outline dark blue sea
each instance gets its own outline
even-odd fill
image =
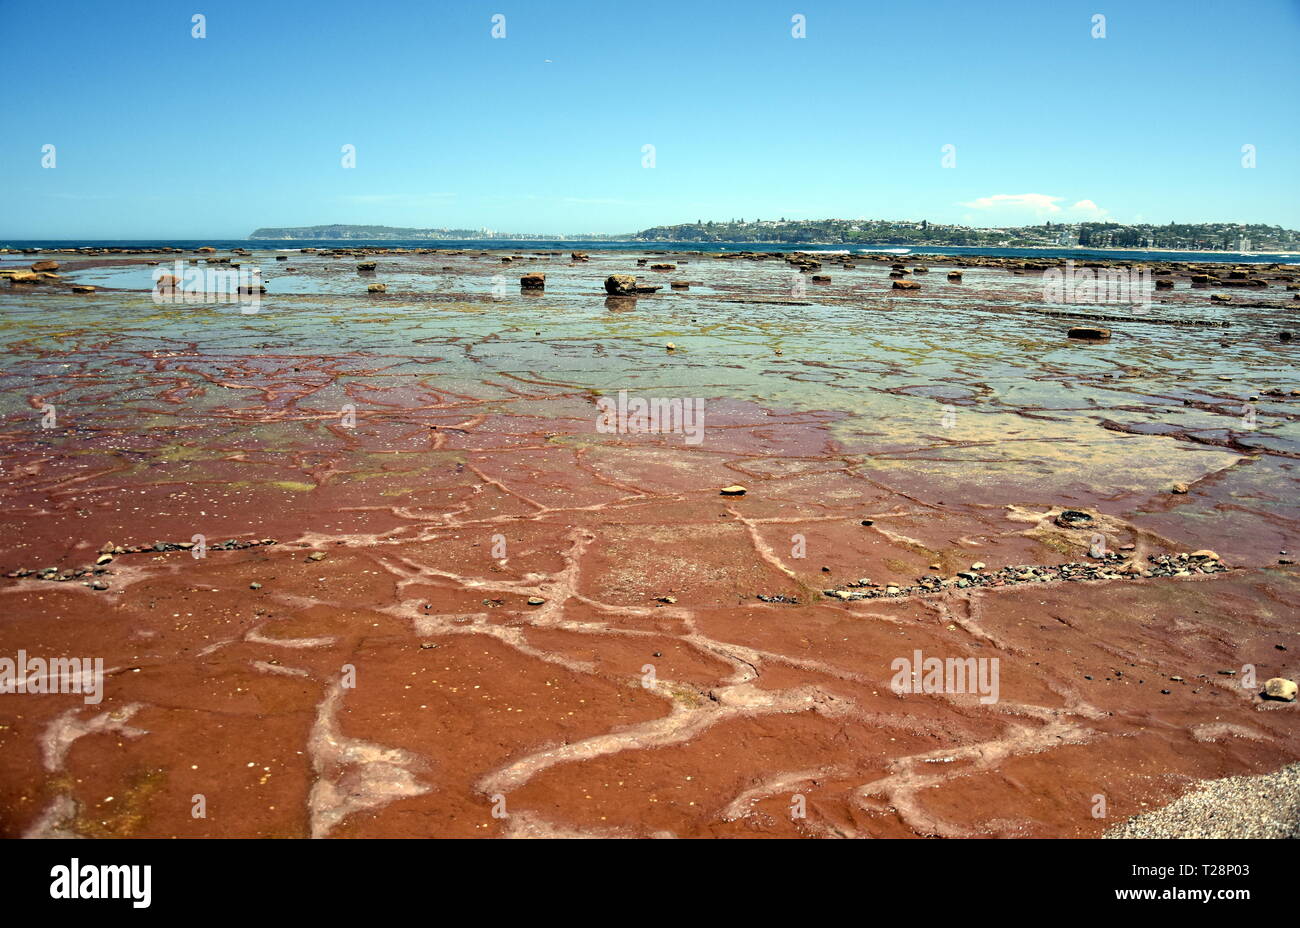
[[[208,245],[224,251],[233,248],[294,251],[306,247],[366,247],[464,249],[491,251],[662,251],[685,252],[753,251],[815,251],[859,254],[882,253],[889,254],[974,255],[1029,258],[1071,258],[1080,260],[1220,262],[1227,263],[1300,263],[1300,254],[1260,254],[1213,251],[1101,250],[1081,248],[1003,248],[979,246],[892,245],[726,242],[670,242],[549,239],[514,240],[500,239],[474,240],[279,240],[229,239],[175,240],[0,240],[0,247],[49,249],[62,248],[140,248],[171,247],[189,250]]]

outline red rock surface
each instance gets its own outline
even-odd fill
[[[1294,458],[1286,448],[1248,456],[1186,437],[1205,424],[1175,423],[1181,437],[1119,434],[1099,422],[1151,404],[1174,383],[1128,382],[1129,399],[1084,418],[1047,394],[1065,375],[1101,379],[1074,355],[1009,375],[997,390],[1035,394],[1002,416],[944,438],[935,401],[966,405],[996,376],[953,361],[935,378],[914,373],[907,348],[827,340],[800,348],[799,333],[710,327],[734,265],[693,262],[706,286],[638,302],[631,321],[605,307],[600,282],[632,259],[594,254],[590,267],[549,265],[547,305],[508,323],[472,282],[436,316],[397,326],[368,303],[272,296],[256,320],[166,308],[123,290],[104,316],[52,294],[28,298],[8,316],[1,570],[90,567],[105,541],[124,547],[206,538],[205,558],[181,549],[120,554],[104,567],[109,590],[20,576],[0,580],[0,655],[100,656],[107,671],[102,704],[74,695],[0,694],[0,834],[118,836],[1096,836],[1116,821],[1172,800],[1195,779],[1268,771],[1300,758],[1294,706],[1260,699],[1265,678],[1296,675],[1300,582],[1276,552],[1297,546]],[[1109,545],[1142,568],[1161,555],[1213,547],[1229,569],[1215,574],[1019,584],[840,602],[821,593],[863,578],[907,588],[921,575],[1087,561],[1092,531],[1058,527],[1052,517],[1065,506],[1091,512]],[[707,398],[707,438],[598,433],[587,371],[618,368],[604,388]],[[988,705],[972,693],[896,694],[892,661],[923,655],[1000,661],[1000,699]],[[987,300],[1015,284],[967,269],[962,299]],[[838,383],[879,374],[880,386],[854,388],[876,414],[830,400]],[[834,277],[882,293],[887,264]],[[849,304],[819,288],[825,330]],[[60,409],[57,428],[33,426],[46,402]],[[749,344],[784,337],[783,362]],[[277,544],[218,551],[218,541],[267,539]],[[591,296],[565,296],[565,281],[589,277]],[[737,388],[727,356],[760,386]],[[1186,497],[1166,492],[1175,475],[1194,482]],[[139,314],[140,332],[122,331],[121,314]],[[684,349],[665,362],[663,331]],[[744,497],[719,497],[719,487],[744,484]],[[1242,686],[1244,666],[1255,666],[1259,686]],[[925,424],[898,417],[924,407]]]

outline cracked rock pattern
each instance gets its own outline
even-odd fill
[[[0,656],[103,658],[103,702],[68,693],[0,694],[0,834],[7,836],[270,836],[697,837],[1088,836],[1172,801],[1202,780],[1275,771],[1300,759],[1294,704],[1260,699],[1264,680],[1298,673],[1300,589],[1292,562],[1300,519],[1295,363],[1278,341],[1275,309],[1210,305],[1179,271],[1147,321],[1115,321],[1107,344],[1071,344],[1030,276],[999,267],[964,267],[962,282],[944,285],[940,258],[919,294],[891,295],[888,261],[865,257],[794,298],[786,262],[688,256],[691,288],[607,299],[602,281],[637,269],[633,253],[534,256],[546,290],[494,297],[497,256],[459,253],[369,255],[387,292],[368,297],[354,257],[295,253],[252,315],[229,306],[155,304],[142,258],[70,259],[61,272],[97,292],[0,288],[4,343]],[[595,398],[619,393],[704,400],[703,437],[600,431]],[[897,660],[998,661],[997,699],[966,688],[896,692]],[[1212,317],[1227,327],[1159,324],[1158,320]]]

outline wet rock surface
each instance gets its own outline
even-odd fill
[[[544,294],[506,293],[500,253],[346,248],[297,252],[292,273],[256,249],[244,262],[274,268],[259,308],[155,303],[149,266],[174,252],[59,256],[64,283],[1,284],[3,450],[0,653],[104,658],[103,703],[68,694],[0,694],[0,834],[185,836],[539,835],[1088,836],[1174,800],[1198,781],[1273,771],[1300,759],[1294,702],[1265,697],[1264,680],[1296,680],[1300,503],[1295,365],[1278,310],[1285,292],[1262,266],[1248,305],[1212,305],[1186,265],[1146,311],[1044,303],[1035,261],[925,258],[930,284],[905,299],[890,296],[892,256],[860,255],[817,288],[795,281],[827,256],[690,255],[692,287],[608,304],[602,282],[661,256],[615,253],[519,255],[546,269]],[[678,432],[600,431],[594,398],[619,394],[705,400],[702,442]],[[999,660],[1000,693],[895,690],[896,663],[922,658]],[[1059,311],[1116,316],[1107,345],[1069,345]],[[381,262],[388,291],[368,296],[357,263]],[[208,818],[190,815],[194,794],[207,796]],[[1095,794],[1107,796],[1108,818],[1093,818]],[[960,288],[937,278],[960,262]],[[793,795],[806,797],[807,817],[791,816]],[[97,286],[93,299],[71,294],[72,283]],[[212,538],[202,559],[184,545]]]

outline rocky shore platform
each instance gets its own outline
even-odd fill
[[[647,252],[520,253],[352,248],[186,252],[107,250],[0,254],[0,507],[0,660],[103,659],[102,699],[91,701],[48,673],[27,673],[24,692],[0,692],[0,836],[903,837],[1086,837],[1153,828],[1161,809],[1200,830],[1198,783],[1259,775],[1246,792],[1274,793],[1271,834],[1295,833],[1292,775],[1300,750],[1293,682],[1300,677],[1300,380],[1294,354],[1296,265],[1153,264],[1150,304],[1052,303],[1043,293],[1053,261],[933,256]],[[158,290],[155,277],[179,259],[201,268],[259,269],[267,292],[240,304]],[[652,431],[608,411],[620,396],[668,409]],[[1071,337],[1083,318],[1106,337]]]

